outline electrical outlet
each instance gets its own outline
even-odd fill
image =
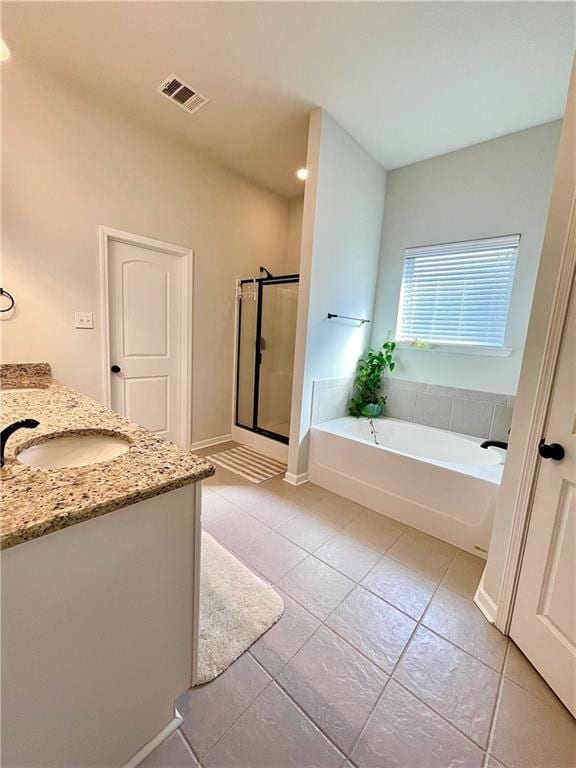
[[[93,312],[75,312],[75,328],[80,329],[93,329]]]

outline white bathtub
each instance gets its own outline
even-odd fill
[[[481,449],[479,439],[395,419],[381,418],[373,420],[376,435],[371,434],[369,420],[345,417],[313,426],[311,431],[309,477],[311,481],[361,504],[475,554],[485,557],[488,547],[495,505],[503,468],[504,452],[494,448]]]

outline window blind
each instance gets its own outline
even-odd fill
[[[508,313],[519,243],[520,234],[479,240],[411,248],[406,249],[396,337],[402,341],[421,340],[431,342],[503,347]]]

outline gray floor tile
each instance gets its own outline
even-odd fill
[[[364,510],[360,515],[343,529],[342,533],[350,537],[359,542],[368,546],[382,554],[387,551],[402,534],[406,530],[405,526],[385,516],[371,510]]]
[[[391,673],[405,648],[416,626],[416,622],[359,585],[341,604],[327,620],[326,624],[385,671]]]
[[[201,760],[206,753],[231,726],[234,722],[264,689],[270,680],[269,676],[248,654],[244,654],[221,675],[211,682],[197,688],[191,689],[177,699],[176,707],[184,719],[181,729],[195,752]]]
[[[210,512],[203,513],[203,526],[226,547],[232,551],[237,553],[270,532],[270,528],[232,503],[229,508],[221,507],[216,520],[211,519]]]
[[[495,671],[424,627],[418,627],[394,674],[395,678],[421,700],[447,719],[468,737],[486,749],[499,685],[500,677]]]
[[[414,529],[408,529],[386,553],[392,558],[432,580],[439,584],[458,550],[454,546]]]
[[[266,535],[260,538],[254,543],[243,549],[239,553],[242,559],[254,568],[267,579],[274,583],[287,573],[296,565],[307,557],[308,553],[289,540],[274,531],[269,531]]]
[[[537,671],[514,643],[510,641],[508,647],[504,669],[504,676],[516,683],[518,685],[544,701],[550,704],[563,708],[563,705]]]
[[[290,519],[300,511],[300,507],[289,499],[278,495],[270,494],[266,495],[262,494],[261,498],[245,507],[246,511],[270,527],[275,528]]]
[[[317,728],[296,706],[278,686],[272,682],[203,760],[205,768],[338,768],[342,762],[342,756]]]
[[[423,618],[422,623],[497,671],[501,672],[506,651],[507,639],[495,627],[488,623],[480,611],[472,601],[441,587],[434,597]]]
[[[294,543],[311,553],[317,549],[323,544],[336,535],[337,531],[335,527],[321,519],[317,518],[310,514],[304,513],[299,513],[277,527],[277,532],[287,538]]]
[[[270,675],[275,676],[298,651],[320,626],[321,622],[292,599],[285,594],[278,590],[284,600],[285,610],[280,620],[269,630],[251,647],[250,651],[255,658],[263,665]]]
[[[140,764],[139,768],[198,768],[198,763],[180,731],[176,731],[165,741],[161,744]]]
[[[423,575],[384,555],[377,565],[362,582],[363,586],[377,594],[415,619],[419,621],[437,588],[437,584]]]
[[[391,679],[352,753],[352,761],[360,768],[481,768],[485,753],[439,716]]]
[[[339,533],[314,552],[315,556],[345,575],[357,582],[362,580],[376,564],[380,558],[380,553],[359,542],[343,533]]]
[[[325,620],[351,590],[354,586],[354,582],[329,566],[310,555],[308,558],[300,563],[278,582],[279,587],[286,592],[309,611],[322,620]]]
[[[387,676],[337,635],[323,626],[291,660],[277,677],[278,682],[338,747],[347,753],[360,732],[375,704],[387,680]]]
[[[481,577],[487,561],[466,552],[460,551],[453,560],[442,582],[442,586],[447,588],[467,598],[472,599],[477,589]]]
[[[573,768],[576,763],[576,722],[567,711],[545,702],[504,677],[496,712],[492,742],[490,746],[490,753],[508,768]]]

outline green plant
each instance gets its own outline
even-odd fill
[[[393,371],[395,367],[393,355],[396,345],[393,341],[386,341],[380,350],[369,349],[363,357],[358,361],[354,385],[355,393],[349,404],[349,415],[357,417],[364,416],[370,418],[380,415],[386,402],[386,397],[381,394],[382,378],[387,370]]]

